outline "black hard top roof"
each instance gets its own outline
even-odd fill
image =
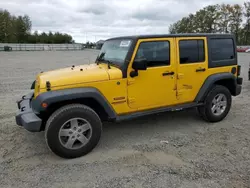
[[[137,39],[154,38],[159,38],[176,37],[206,37],[210,36],[215,37],[234,37],[234,34],[229,34],[213,33],[184,33],[180,34],[159,34],[149,35],[147,34],[143,35],[139,35],[123,36],[115,37],[107,39],[107,40],[116,39]]]

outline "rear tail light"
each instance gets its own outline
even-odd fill
[[[42,106],[43,108],[47,108],[48,106],[48,104],[44,102],[43,101]]]

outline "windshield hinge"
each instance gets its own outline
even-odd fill
[[[130,85],[134,84],[135,80],[134,79],[132,80],[128,80],[127,84]]]
[[[47,91],[50,91],[51,89],[51,83],[48,81],[46,81],[46,87]]]

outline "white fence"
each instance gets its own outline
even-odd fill
[[[0,51],[2,51],[4,50],[4,46],[7,46],[12,48],[12,51],[66,51],[83,50],[84,48],[85,47],[81,44],[48,44],[44,43],[36,44],[29,44],[11,43],[0,43]],[[237,48],[250,48],[249,44],[244,46],[237,46]]]
[[[81,44],[29,44],[11,43],[0,43],[0,50],[3,50],[4,46],[7,46],[12,48],[12,51],[62,51],[67,50],[65,51],[76,50],[83,50],[83,45]]]

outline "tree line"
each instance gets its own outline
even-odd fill
[[[43,32],[39,34],[36,30],[33,34],[31,31],[32,27],[32,23],[30,18],[28,15],[20,16],[11,15],[7,10],[1,10],[0,8],[0,43],[74,43],[74,42],[71,35],[66,34],[57,32],[55,33],[49,32],[47,33]]]
[[[236,35],[237,45],[243,45],[250,44],[250,2],[246,2],[242,5],[238,4],[220,4],[210,5],[203,8],[199,10],[193,14],[190,14],[186,17],[184,17],[176,22],[170,25],[169,29],[169,33],[173,34],[178,33],[232,33]]]

